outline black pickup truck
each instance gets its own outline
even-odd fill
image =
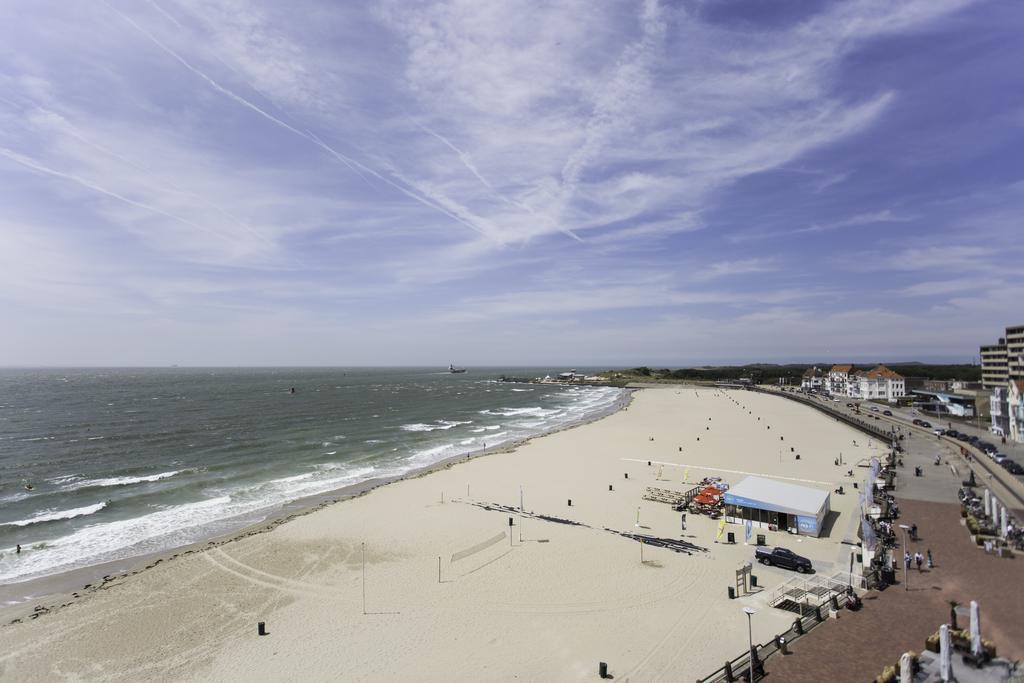
[[[808,559],[798,555],[787,549],[780,547],[771,548],[761,547],[755,548],[755,558],[764,565],[775,566],[795,570],[800,573],[805,573],[813,571],[812,564]]]

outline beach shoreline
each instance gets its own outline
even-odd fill
[[[52,680],[57,670],[110,680],[137,680],[140,676],[198,680],[244,680],[301,675],[306,680],[438,680],[469,679],[592,680],[597,661],[608,661],[614,677],[633,680],[691,680],[712,671],[744,648],[748,627],[740,607],[755,608],[754,639],[762,643],[792,626],[791,613],[769,608],[766,600],[790,575],[782,569],[757,567],[758,588],[732,599],[725,595],[737,569],[750,561],[753,549],[742,542],[726,543],[717,520],[692,513],[682,533],[673,506],[645,499],[647,487],[686,490],[715,473],[734,484],[747,474],[801,480],[828,491],[854,481],[834,461],[842,448],[849,457],[879,454],[882,445],[867,446],[859,433],[807,407],[769,395],[676,385],[628,393],[623,406],[606,416],[499,449],[486,457],[458,458],[386,485],[375,485],[336,504],[326,503],[176,553],[126,577],[120,574],[71,601],[21,605],[19,618],[7,609],[2,632],[11,654],[0,657],[7,674],[19,679]],[[846,569],[857,497],[836,495],[831,506],[837,518],[823,539],[765,530],[769,545],[782,544],[811,559],[823,575]],[[257,637],[256,623],[266,622],[269,639]],[[796,452],[783,456],[780,438]]]
[[[121,559],[76,568],[28,580],[0,585],[0,626],[16,622],[28,615],[56,611],[78,600],[82,595],[101,589],[110,584],[137,575],[162,563],[198,552],[208,547],[217,547],[272,530],[283,524],[326,508],[367,494],[381,487],[423,477],[484,456],[512,452],[533,440],[586,425],[605,418],[628,407],[638,387],[622,388],[622,395],[610,405],[583,418],[552,429],[498,445],[452,456],[422,467],[412,469],[399,475],[371,478],[336,489],[298,498],[269,513],[263,519],[183,545]]]

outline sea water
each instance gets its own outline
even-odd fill
[[[611,411],[624,395],[616,388],[496,382],[499,375],[544,376],[552,369],[492,369],[453,374],[435,369],[14,369],[0,370],[0,583],[14,583],[112,561],[158,552],[229,532],[272,516],[290,503],[372,479],[395,477],[446,459],[538,435]]]

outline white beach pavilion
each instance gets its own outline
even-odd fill
[[[743,524],[749,519],[755,527],[784,531],[817,537],[821,534],[825,518],[830,510],[830,493],[820,489],[792,484],[751,475],[729,489],[724,496],[726,522]]]

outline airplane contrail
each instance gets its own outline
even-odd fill
[[[36,104],[37,110],[49,116],[55,117],[60,122],[63,132],[82,143],[127,165],[148,176],[153,177],[157,175],[150,169],[137,163],[102,145],[91,140],[80,133],[75,126],[61,115]],[[193,199],[213,209],[257,239],[268,246],[274,246],[274,242],[222,207],[192,192],[180,189],[173,185],[164,186],[141,180],[141,184],[154,190],[171,194],[175,194]]]
[[[508,197],[496,188],[480,173],[467,154],[453,143],[446,137],[421,124],[416,123],[422,130],[436,138],[455,153],[463,164],[479,181],[507,204],[524,211],[546,223],[551,227],[567,235],[580,242],[584,241],[570,229],[557,226],[552,219],[546,216],[539,215],[528,205]]]
[[[105,0],[101,0],[111,11],[194,74],[204,80],[213,88],[230,99],[262,116],[268,120],[319,147],[354,172],[362,170],[416,201],[443,214],[465,226],[489,238],[494,239],[489,233],[467,220],[406,188],[356,160],[346,156],[314,137],[296,128],[262,109],[248,100],[225,87],[186,60],[174,50],[167,46],[136,22],[109,4]]]
[[[153,212],[194,228],[201,231],[213,232],[227,241],[231,241],[230,237],[218,231],[213,230],[182,217],[146,203],[137,201],[103,187],[76,175],[67,173],[48,167],[36,160],[4,147],[0,147],[0,155],[35,171],[70,181],[94,191],[116,199],[127,204]]]

